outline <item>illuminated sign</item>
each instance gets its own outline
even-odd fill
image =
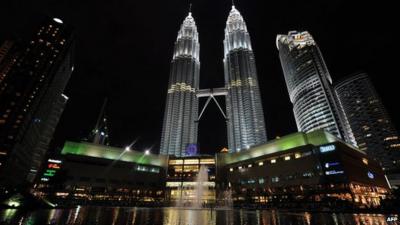
[[[326,176],[327,175],[331,175],[342,174],[345,172],[341,170],[331,170],[329,171],[325,171]]]
[[[48,160],[49,163],[55,163],[60,164],[63,162],[61,160],[49,159]]]
[[[48,168],[51,169],[60,169],[60,166],[58,164],[52,163],[50,164],[48,164]]]
[[[47,177],[53,177],[55,175],[56,171],[56,170],[51,169],[47,169],[45,173],[43,175]]]
[[[57,172],[57,171],[61,169],[61,165],[62,161],[61,160],[53,159],[49,158],[48,161],[47,168],[43,174],[40,180],[44,182],[48,182],[52,176],[53,178]]]
[[[368,173],[367,174],[370,179],[374,179],[374,174],[373,173],[368,171]]]
[[[325,163],[325,168],[330,168],[328,167],[336,166],[340,164],[339,162],[332,162],[328,163]]]
[[[335,145],[327,145],[325,146],[320,146],[320,147],[319,149],[321,153],[323,153],[333,151],[336,149]]]

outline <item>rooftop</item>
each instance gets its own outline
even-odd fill
[[[108,146],[82,142],[81,143],[75,142],[66,142],[62,150],[61,154],[64,155],[70,154],[75,155],[85,156],[113,160],[117,160],[134,163],[154,166],[165,167],[167,166],[168,156],[155,154],[147,154],[143,152],[132,150],[127,151],[122,148],[112,147]]]
[[[267,143],[252,147],[249,149],[234,153],[222,153],[218,154],[218,164],[223,165],[235,163],[258,157],[265,155],[272,154],[277,152],[281,152],[298,147],[308,145],[312,145],[316,146],[323,145],[335,142],[341,142],[353,148],[355,148],[345,143],[339,139],[335,136],[322,130],[318,130],[308,133],[300,132],[291,134],[268,142]]]

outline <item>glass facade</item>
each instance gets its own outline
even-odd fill
[[[167,97],[162,132],[160,153],[166,155],[184,156],[188,145],[197,143],[197,136],[198,126],[196,122],[198,114],[198,101],[195,93],[199,86],[199,78],[200,68],[199,55],[200,47],[197,29],[194,19],[190,13],[188,14],[180,28],[176,42],[171,66]]]
[[[62,24],[60,19],[48,19],[43,22],[28,41],[17,41],[8,50],[6,54],[4,44],[2,48],[3,55],[0,64],[1,78],[0,87],[0,181],[6,185],[18,185],[25,182],[33,182],[43,161],[54,132],[68,98],[63,92],[73,71],[73,46],[74,40],[71,30]]]
[[[291,31],[286,35],[278,35],[276,44],[279,51],[279,55],[284,74],[285,79],[291,101],[293,105],[293,109],[296,122],[299,131],[309,132],[315,130],[322,129],[335,135],[342,138],[341,127],[341,117],[338,112],[334,95],[331,86],[332,80],[319,48],[311,35],[306,31],[303,32]]]
[[[400,162],[400,137],[393,124],[383,104],[367,74],[363,73],[359,73],[349,77],[335,85],[335,92],[339,101],[340,108],[345,116],[345,128],[347,132],[353,134],[353,139],[359,149],[365,151],[372,157],[378,161],[380,161],[385,169],[395,168]]]
[[[244,20],[239,11],[233,5],[226,23],[224,45],[224,56],[225,86],[228,91],[226,98],[226,107],[228,120],[227,124],[229,152],[236,152],[241,150],[248,149],[252,146],[263,143],[267,141],[264,117],[259,88],[254,54],[251,45],[250,37]]]
[[[207,204],[214,203],[216,198],[216,185],[215,181],[216,177],[216,162],[214,156],[195,156],[197,157],[173,158],[169,158],[166,187],[166,201],[170,202],[171,205],[176,206],[193,206],[198,200],[202,204]],[[200,179],[203,170],[204,174],[202,179]]]

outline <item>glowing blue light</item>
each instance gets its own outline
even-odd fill
[[[338,170],[329,170],[331,171],[326,171],[325,174],[327,175],[331,175],[342,174],[345,172],[341,170],[337,171]]]
[[[367,174],[370,179],[374,179],[374,174],[373,173],[368,171],[368,173]]]
[[[336,166],[340,164],[339,162],[333,162],[329,163],[325,163],[325,167],[328,168],[334,166]]]

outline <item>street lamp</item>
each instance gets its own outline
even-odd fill
[[[150,154],[150,150],[145,150],[145,155],[149,155]]]
[[[130,146],[126,146],[128,147],[125,147],[125,151],[131,151]]]

